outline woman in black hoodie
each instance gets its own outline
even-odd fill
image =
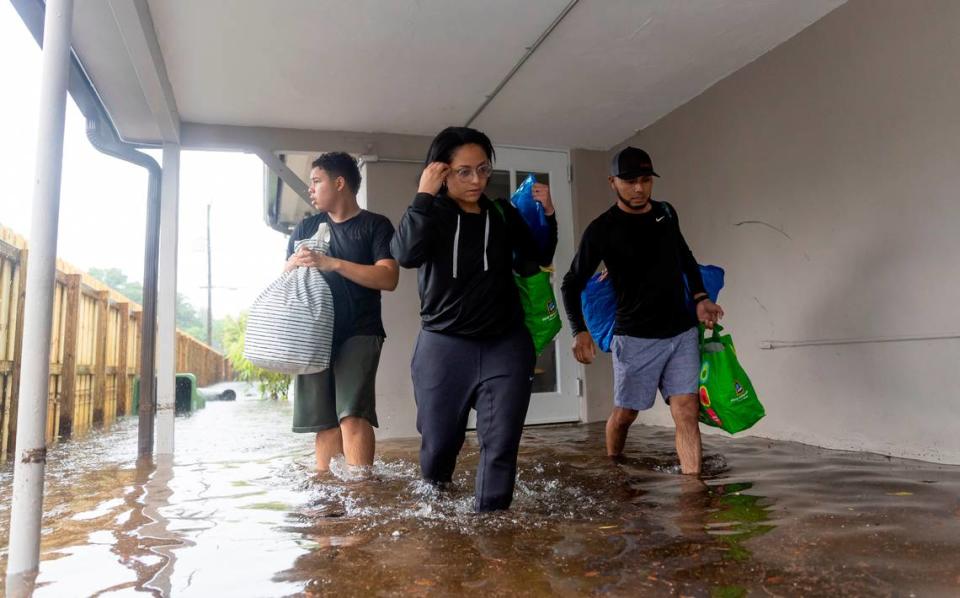
[[[420,456],[422,476],[440,487],[450,482],[464,438],[470,408],[476,409],[480,457],[476,480],[476,511],[507,509],[512,501],[520,437],[530,398],[535,356],[532,341],[523,321],[523,313],[512,273],[531,275],[552,262],[557,240],[557,226],[547,185],[536,185],[533,197],[543,205],[551,233],[546,247],[539,247],[517,210],[506,200],[491,201],[483,193],[493,169],[494,150],[486,134],[466,127],[449,127],[435,137],[428,152],[417,195],[401,219],[390,249],[402,268],[417,268],[422,324],[411,366],[417,409],[417,427],[422,437]]]

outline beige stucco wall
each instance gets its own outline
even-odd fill
[[[410,362],[415,341],[420,328],[419,307],[416,270],[401,269],[397,291],[383,294],[382,311],[385,329],[388,336],[383,348],[377,379],[377,409],[380,426],[377,438],[408,437],[417,436],[415,424],[416,412],[410,375]],[[416,192],[421,166],[417,164],[402,164],[378,162],[365,165],[362,173],[365,180],[365,199],[367,209],[385,215],[396,226]]]
[[[875,343],[762,350],[763,340],[860,339],[960,334],[960,324],[952,317],[960,297],[957,275],[960,258],[960,202],[957,198],[960,175],[960,1],[852,0],[792,39],[627,141],[650,151],[660,175],[653,194],[676,205],[687,240],[700,262],[725,266],[728,284],[721,297],[740,354],[769,412],[751,434],[960,464],[960,402],[953,391],[960,348],[958,340]],[[578,175],[578,219],[593,217],[610,204],[608,196],[591,191]],[[590,414],[605,408],[607,362],[589,368]],[[670,416],[662,405],[642,416],[644,422],[668,425]]]
[[[577,246],[586,226],[597,216],[613,203],[606,181],[610,156],[604,152],[585,150],[571,150],[573,214],[574,232]],[[596,359],[590,366],[580,366],[580,377],[584,379],[583,396],[581,403],[581,421],[588,422],[606,419],[613,405],[612,378],[612,363],[610,353],[599,353]],[[572,344],[572,337],[567,322],[560,334],[561,343],[568,352]],[[562,277],[569,269],[570,264],[557,264],[558,274]]]

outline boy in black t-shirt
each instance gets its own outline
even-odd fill
[[[375,408],[375,380],[381,349],[385,336],[381,314],[381,290],[393,291],[398,283],[398,265],[389,252],[394,227],[386,217],[361,209],[355,199],[361,177],[356,161],[345,152],[324,153],[312,163],[309,188],[312,204],[320,213],[306,218],[293,230],[288,245],[285,272],[298,267],[314,267],[320,270],[330,285],[334,299],[335,317],[333,361],[330,368],[320,373],[296,376],[293,432],[316,432],[316,457],[318,471],[328,471],[330,458],[342,452],[350,465],[372,465],[375,446],[374,428],[378,425]],[[331,232],[329,256],[303,248],[294,253],[295,241],[312,237],[322,223],[327,223]]]

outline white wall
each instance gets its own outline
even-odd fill
[[[575,242],[578,246],[584,230],[589,223],[613,203],[613,198],[606,183],[610,156],[604,152],[585,150],[572,150],[571,154],[573,206],[573,218]],[[581,407],[581,421],[588,422],[603,420],[608,417],[613,406],[612,363],[610,353],[598,353],[597,358],[590,366],[580,366],[580,377],[584,379],[584,394]],[[559,336],[561,346],[569,351],[572,344],[572,337],[568,323],[564,321],[564,327]],[[570,264],[556,264],[558,275],[562,277],[569,269]]]
[[[957,196],[960,179],[960,1],[852,0],[782,45],[627,141],[650,151],[659,174],[653,194],[675,204],[688,242],[701,263],[714,263],[727,268],[727,286],[720,297],[739,352],[769,413],[750,433],[835,448],[863,450],[960,464],[960,403],[953,388],[960,355],[958,339],[761,350],[762,340],[865,339],[919,335],[960,335],[960,322],[952,318],[960,299],[958,278],[960,205]],[[597,215],[611,203],[602,183],[584,183],[578,214]],[[609,400],[601,380],[610,366],[602,363],[589,369],[590,413],[603,413]],[[644,423],[669,424],[669,412],[661,405],[641,416]],[[604,165],[587,155],[584,173],[602,181]]]
[[[414,344],[420,329],[419,304],[416,270],[401,269],[399,285],[395,292],[383,293],[382,312],[387,338],[383,348],[377,379],[377,410],[380,427],[377,433],[377,438],[412,437],[417,435],[415,424],[416,412],[410,373],[410,364]],[[387,216],[395,226],[415,195],[421,168],[419,164],[401,164],[378,162],[365,165],[363,172],[366,190],[366,209]]]

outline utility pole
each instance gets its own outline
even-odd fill
[[[208,202],[207,209],[207,263],[208,267],[207,284],[207,327],[206,342],[208,346],[213,346],[212,339],[212,268],[210,224],[211,205]]]

